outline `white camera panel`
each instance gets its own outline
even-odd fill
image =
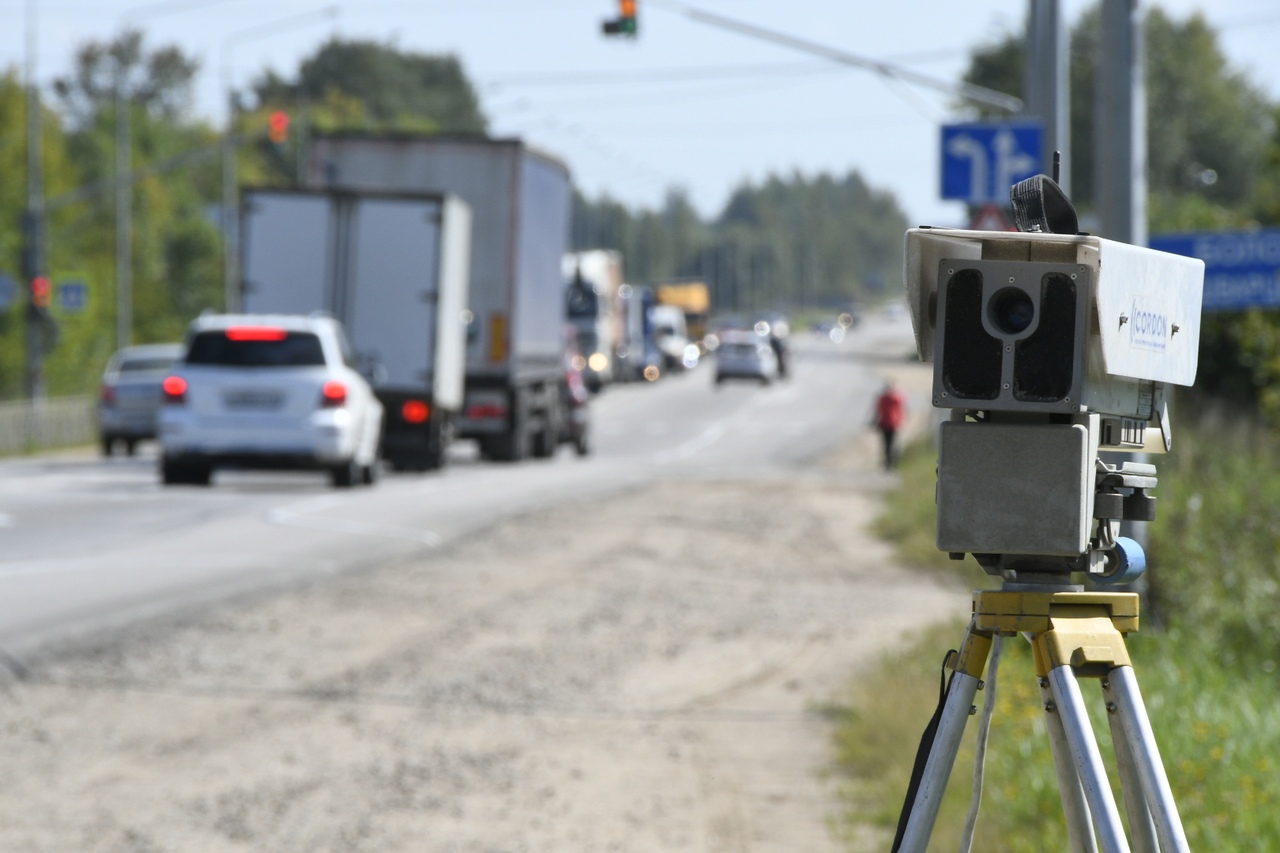
[[[1096,295],[1104,365],[1107,373],[1188,386],[1194,383],[1197,370],[1204,264],[1201,260],[1092,237],[1096,244],[1102,283]]]

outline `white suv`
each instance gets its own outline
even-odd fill
[[[164,484],[208,485],[214,468],[226,466],[285,469],[305,468],[329,470],[334,487],[374,483],[378,472],[380,435],[383,409],[366,380],[353,368],[349,345],[340,323],[328,316],[242,315],[205,315],[192,322],[187,332],[185,354],[163,382],[163,402],[160,415],[161,473]]]

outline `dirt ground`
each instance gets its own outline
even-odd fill
[[[889,478],[874,468],[877,450],[870,432],[833,457],[783,478],[705,482],[670,481],[590,505],[562,506],[511,520],[470,541],[395,564],[166,620],[26,662],[31,674],[0,687],[0,851],[69,851],[477,851],[835,851],[845,849],[831,830],[837,782],[827,775],[830,730],[818,709],[902,636],[903,622],[967,613],[968,591],[902,569],[864,529]]]

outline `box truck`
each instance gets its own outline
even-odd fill
[[[477,440],[485,457],[507,460],[554,455],[565,415],[561,391],[566,380],[563,258],[568,248],[571,190],[568,169],[555,158],[532,149],[519,140],[447,135],[339,133],[315,135],[311,143],[307,178],[315,186],[356,191],[422,191],[455,193],[470,206],[473,214],[470,304],[472,319],[467,345],[465,401],[458,422],[458,436]]]
[[[566,284],[566,312],[569,322],[576,330],[578,348],[585,361],[583,379],[589,389],[596,391],[618,378],[617,361],[621,335],[621,318],[619,308],[619,292],[623,284],[622,257],[620,252],[614,250],[595,249],[571,253],[565,256],[562,268]]]
[[[463,406],[472,213],[465,202],[453,195],[250,189],[242,194],[242,304],[246,312],[296,314],[324,311],[343,322],[353,350],[350,359],[369,379],[384,408],[381,448],[384,458],[397,470],[425,470],[440,467]]]

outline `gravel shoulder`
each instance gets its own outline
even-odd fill
[[[834,456],[785,476],[665,482],[603,501],[556,507],[507,521],[473,540],[382,567],[146,625],[99,641],[45,652],[0,691],[0,746],[8,770],[0,781],[0,849],[32,851],[761,851],[834,851],[843,849],[831,830],[836,782],[826,776],[829,729],[818,709],[904,636],[904,621],[966,615],[968,590],[895,565],[886,547],[865,531],[888,478],[874,468],[877,450],[869,431]]]

